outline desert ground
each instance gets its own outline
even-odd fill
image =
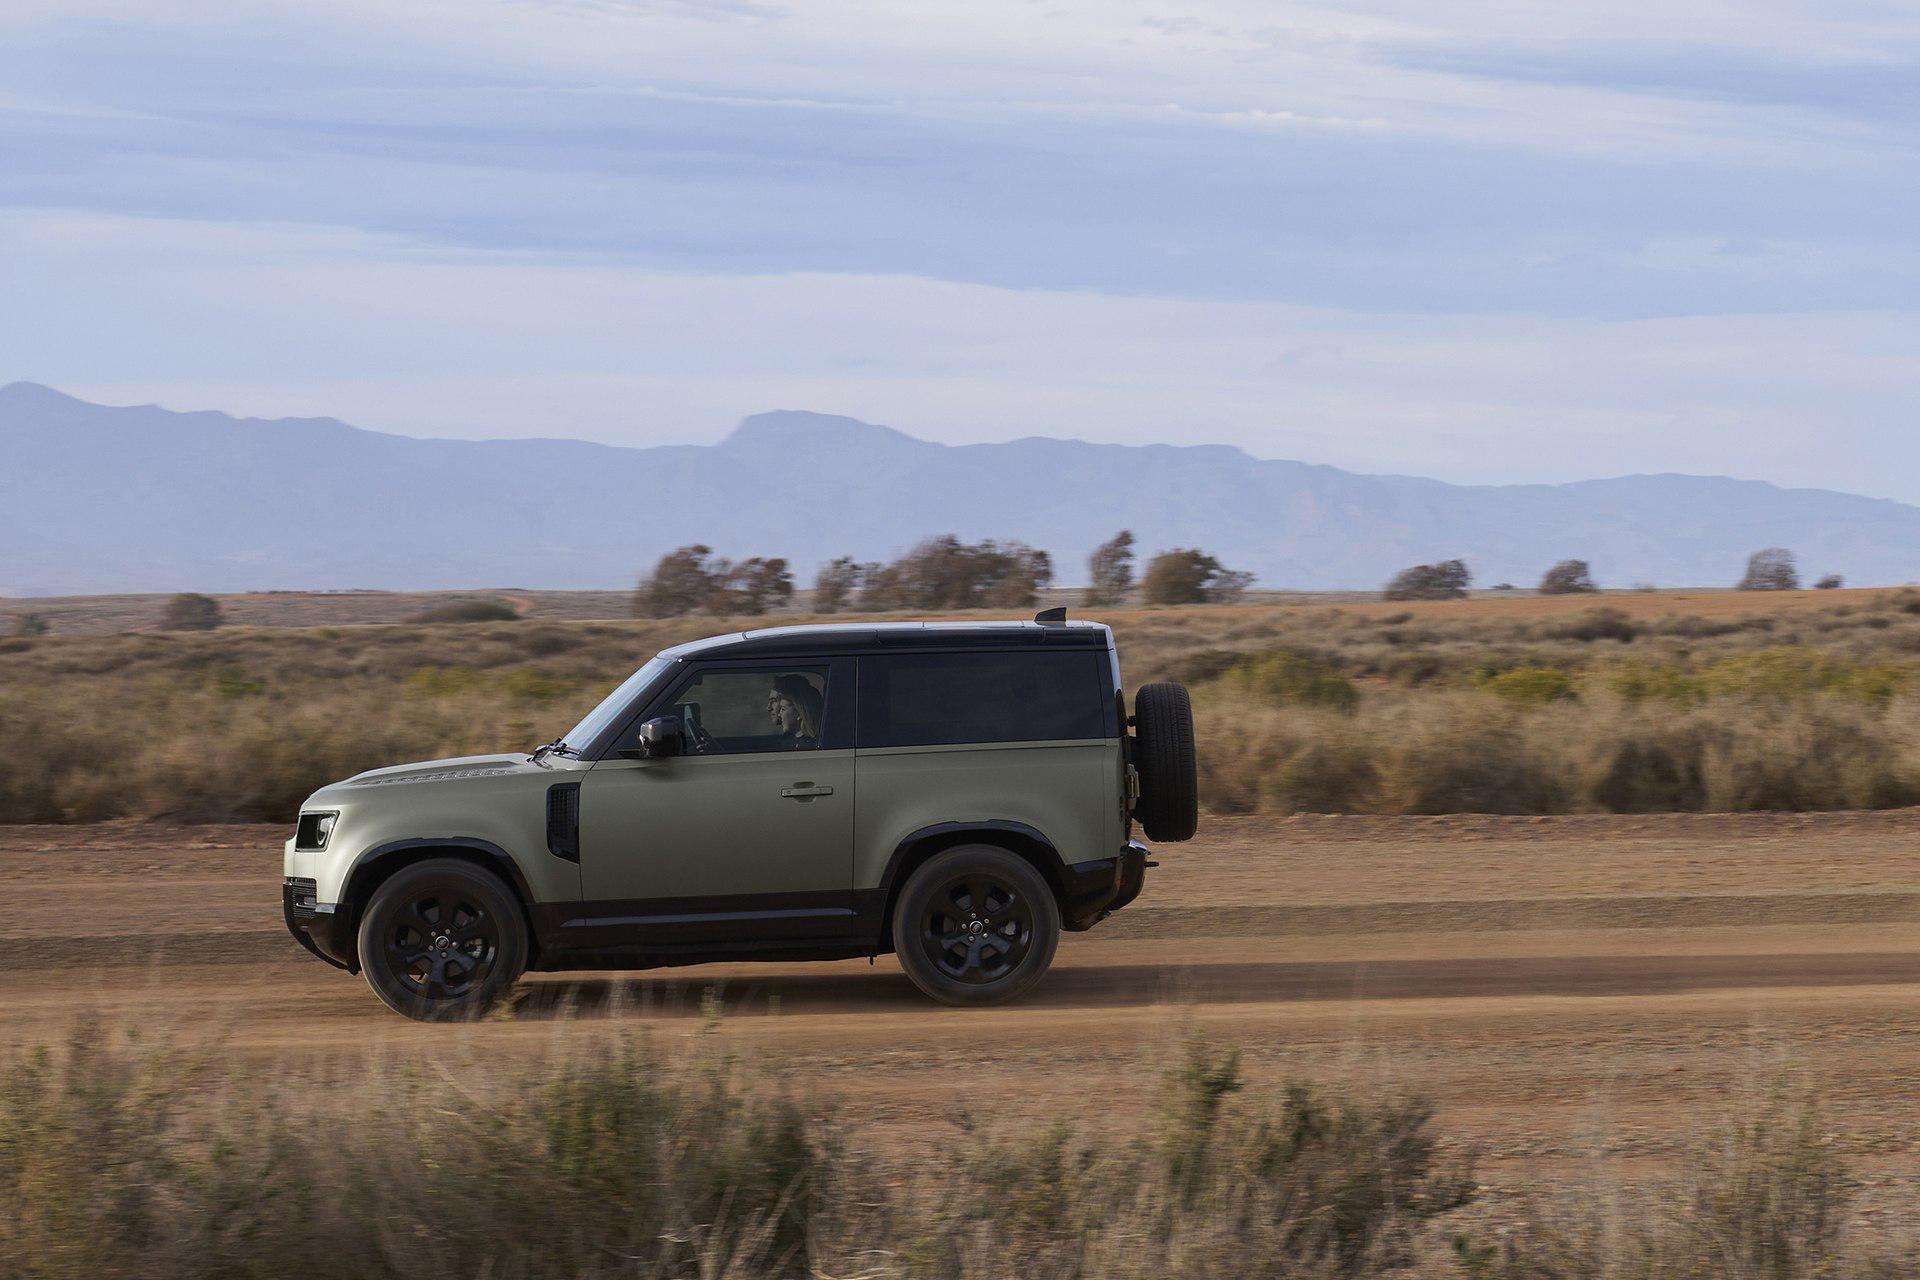
[[[0,978],[6,994],[0,1044],[54,1043],[79,1019],[149,1026],[181,1039],[214,1040],[259,1061],[350,1069],[369,1054],[488,1066],[571,1051],[587,1037],[634,1032],[669,1040],[710,1035],[838,1104],[880,1142],[945,1140],[962,1114],[1009,1126],[1066,1116],[1121,1128],[1132,1124],[1161,1062],[1190,1033],[1242,1048],[1250,1077],[1397,1084],[1432,1096],[1448,1143],[1474,1152],[1489,1196],[1524,1197],[1563,1181],[1590,1185],[1597,1169],[1623,1187],[1666,1172],[1700,1122],[1737,1090],[1818,1088],[1828,1123],[1866,1185],[1858,1210],[1868,1218],[1914,1200],[1920,1167],[1920,809],[1858,814],[1392,818],[1311,816],[1210,819],[1192,844],[1164,847],[1140,903],[1062,946],[1055,970],[1033,997],[1007,1008],[960,1012],[925,1003],[888,958],[827,964],[709,966],[634,974],[530,975],[512,1007],[482,1024],[424,1028],[388,1014],[359,980],[307,957],[279,922],[280,828],[127,824],[0,827]]]

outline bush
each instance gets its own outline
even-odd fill
[[[1587,610],[1574,620],[1546,628],[1545,633],[1549,638],[1573,640],[1586,644],[1605,639],[1626,643],[1634,641],[1640,633],[1639,628],[1619,609],[1601,607]]]
[[[1749,559],[1745,575],[1736,586],[1735,590],[1750,591],[1795,590],[1801,585],[1793,553],[1787,549],[1775,547],[1755,552]]]
[[[1359,702],[1359,691],[1352,681],[1339,674],[1324,657],[1306,652],[1276,651],[1240,659],[1220,677],[1229,694],[1263,700],[1280,705],[1314,706],[1351,711]]]
[[[713,598],[716,579],[723,570],[724,562],[716,562],[712,556],[712,549],[704,544],[690,544],[663,555],[650,575],[639,582],[634,595],[634,615],[645,618],[676,617],[704,609]]]
[[[13,634],[17,637],[26,638],[39,637],[49,634],[50,626],[45,615],[38,613],[22,613],[16,620]]]
[[[501,600],[476,600],[450,603],[424,610],[412,619],[419,623],[476,623],[510,621],[518,621],[522,615],[512,606]]]
[[[1574,679],[1565,671],[1556,668],[1538,667],[1518,667],[1483,675],[1478,682],[1482,689],[1505,701],[1524,706],[1543,706],[1556,701],[1578,699]]]
[[[1592,580],[1588,563],[1583,560],[1563,560],[1550,568],[1543,577],[1537,590],[1543,595],[1583,594],[1596,592],[1598,588]]]
[[[1052,583],[1053,571],[1049,554],[1018,542],[965,544],[950,534],[924,541],[903,558],[866,572],[859,605],[864,609],[922,611],[975,608],[1028,608],[1036,601],[1038,593]]]
[[[712,550],[703,544],[690,544],[662,556],[651,574],[637,585],[632,608],[636,617],[657,618],[680,617],[697,611],[718,615],[760,615],[791,600],[794,588],[786,559],[753,557],[737,563],[713,555]]]
[[[1086,605],[1095,607],[1119,605],[1124,601],[1133,584],[1134,537],[1130,530],[1123,530],[1094,550],[1088,561],[1089,585],[1083,598]]]
[[[206,631],[215,629],[222,625],[223,617],[219,604],[211,597],[196,593],[181,593],[171,597],[164,607],[158,629],[165,631]]]
[[[1836,590],[1844,587],[1844,579],[1842,575],[1836,574],[1828,574],[1820,578],[1814,585],[1816,590]]]
[[[812,592],[811,607],[815,613],[832,614],[847,608],[869,575],[878,569],[878,565],[858,562],[849,557],[840,557],[821,567],[816,575]]]
[[[1157,554],[1149,563],[1142,581],[1144,603],[1155,606],[1207,603],[1227,603],[1239,598],[1252,583],[1252,574],[1241,571],[1228,570],[1215,558],[1196,549],[1179,548]]]
[[[1384,598],[1393,601],[1450,599],[1464,597],[1471,576],[1464,562],[1456,559],[1433,564],[1412,566],[1398,573],[1384,590]]]

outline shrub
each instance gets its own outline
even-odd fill
[[[1141,583],[1145,604],[1158,606],[1227,602],[1239,597],[1252,582],[1252,574],[1227,569],[1215,558],[1196,549],[1184,548],[1159,553],[1149,563]]]
[[[1630,813],[1697,811],[1706,807],[1707,791],[1703,762],[1704,744],[1697,734],[1667,735],[1649,733],[1629,737],[1604,749],[1604,764],[1589,788],[1598,805],[1609,812]]]
[[[172,596],[164,607],[158,629],[165,631],[206,631],[215,629],[222,625],[223,618],[219,603],[207,595],[195,593],[183,593]]]
[[[924,541],[904,557],[866,573],[860,602],[865,609],[921,611],[972,608],[1026,608],[1035,602],[1038,592],[1052,583],[1053,571],[1049,554],[1018,542],[966,544],[949,534]]]
[[[507,621],[518,621],[521,615],[512,605],[500,600],[476,600],[449,603],[424,610],[411,620],[418,623],[477,623]]]
[[[1411,566],[1397,574],[1384,590],[1384,599],[1396,601],[1449,599],[1464,597],[1470,581],[1470,574],[1464,562],[1456,559],[1432,564]]]
[[[1383,758],[1381,792],[1383,812],[1414,814],[1479,813],[1508,814],[1564,812],[1575,795],[1563,763],[1533,748],[1510,713],[1496,715],[1449,707],[1403,726],[1396,737],[1380,745]]]
[[[17,637],[27,638],[43,636],[49,634],[50,626],[45,615],[38,613],[22,613],[16,620],[13,634]]]
[[[1794,590],[1799,588],[1800,582],[1793,552],[1786,549],[1774,547],[1755,552],[1750,556],[1745,574],[1734,589],[1745,591],[1782,590]]]
[[[1095,549],[1088,561],[1089,584],[1083,600],[1089,606],[1113,606],[1122,603],[1133,585],[1134,535],[1128,530],[1123,530]]]
[[[1589,643],[1604,639],[1627,643],[1634,641],[1640,633],[1639,628],[1619,609],[1602,607],[1586,610],[1576,619],[1547,628],[1545,634],[1551,638],[1572,640]]]
[[[824,565],[817,571],[812,592],[811,607],[814,612],[825,614],[836,613],[847,607],[868,576],[877,569],[878,565],[858,562],[849,557],[840,557]]]
[[[1524,706],[1542,706],[1555,701],[1578,699],[1574,679],[1563,669],[1544,667],[1519,667],[1484,675],[1479,679],[1480,688],[1505,701]]]
[[[794,589],[791,574],[786,559],[754,557],[734,564],[722,564],[715,573],[709,610],[721,614],[757,616],[790,602]]]
[[[1587,561],[1571,559],[1556,563],[1543,576],[1538,588],[1541,595],[1558,595],[1592,593],[1599,590],[1592,579]]]
[[[1836,574],[1827,574],[1818,579],[1814,585],[1816,590],[1836,590],[1844,587],[1844,579],[1842,575]]]
[[[692,544],[675,549],[660,558],[651,574],[638,584],[634,598],[634,615],[645,618],[676,617],[704,609],[713,598],[716,579],[725,572],[724,561],[714,561],[710,547],[703,544]]]
[[[1261,699],[1280,705],[1317,706],[1349,711],[1359,703],[1359,691],[1352,681],[1339,674],[1325,658],[1311,653],[1291,651],[1275,651],[1241,659],[1222,675],[1222,682],[1230,693]]]

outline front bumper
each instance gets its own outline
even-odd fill
[[[358,972],[356,949],[352,938],[350,913],[341,911],[335,905],[317,903],[315,899],[315,882],[311,879],[288,877],[283,880],[283,912],[289,932],[308,951],[330,965],[353,972]]]
[[[1085,931],[1112,913],[1130,904],[1143,890],[1149,849],[1136,841],[1129,841],[1116,856],[1069,865],[1066,869],[1067,881],[1062,925],[1070,931]]]

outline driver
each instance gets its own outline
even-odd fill
[[[822,709],[822,696],[807,679],[797,674],[785,674],[774,677],[767,704],[768,713],[786,749],[813,749],[819,746]]]

